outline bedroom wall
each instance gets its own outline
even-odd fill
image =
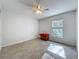
[[[70,11],[72,12],[68,12],[57,15],[46,18],[42,19],[39,20],[40,28],[39,29],[39,33],[41,33],[45,32],[50,33],[50,40],[63,43],[74,46],[76,46],[76,11]],[[53,20],[57,20],[58,19],[63,19],[64,21],[64,38],[63,39],[59,39],[55,38],[51,35],[51,21]]]
[[[2,42],[2,47],[8,46],[11,45],[22,42],[34,39],[37,37],[38,31],[38,20],[35,19],[31,14],[32,10],[31,12],[30,9],[25,5],[20,2],[20,0],[2,0],[3,6],[3,13],[2,28],[3,37]]]
[[[1,45],[2,41],[2,14],[0,12],[0,51],[2,47],[2,43]]]
[[[2,47],[2,43],[1,45],[2,41],[2,16],[3,14],[2,9],[2,5],[1,0],[0,1],[0,51]]]
[[[32,18],[27,16],[27,15],[20,14],[9,12],[8,11],[4,13],[3,26],[2,24],[3,32],[3,36],[2,45],[3,47],[11,45],[25,41],[30,40],[31,40],[37,37],[38,31],[38,21]]]

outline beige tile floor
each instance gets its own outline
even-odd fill
[[[33,39],[35,40],[32,40],[21,43],[14,45],[3,48],[0,54],[0,59],[41,59],[41,58],[46,50],[49,44],[48,45],[44,45],[40,42],[44,42],[38,39]]]

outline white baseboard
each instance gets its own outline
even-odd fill
[[[5,47],[13,45],[24,42],[25,41],[32,40],[32,39],[37,39],[35,38],[29,39],[23,39],[16,41],[4,44],[4,45],[1,46],[4,47]]]

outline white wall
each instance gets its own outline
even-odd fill
[[[0,1],[0,51],[2,47],[2,43],[1,45],[2,41],[2,14],[3,16],[2,9],[2,5],[1,0]]]
[[[0,12],[0,51],[2,46],[1,44],[2,40],[2,16]]]
[[[26,15],[22,14],[15,13],[13,12],[14,13],[10,12],[6,11],[8,12],[4,12],[4,16],[2,28],[3,28],[3,36],[2,45],[3,47],[7,46],[18,43],[29,40],[36,38],[38,33],[38,21]]]
[[[78,40],[79,42],[78,38],[78,33],[79,35],[78,31],[79,33],[78,28],[78,8],[76,11],[76,40],[77,50],[78,52],[78,43],[79,45]]]
[[[69,12],[61,14],[54,16],[53,16],[39,20],[40,22],[39,21],[40,24],[39,33],[45,32],[50,33],[50,40],[59,42],[71,45],[75,46],[76,44],[76,12],[74,11],[70,12]],[[64,21],[64,39],[57,39],[51,36],[51,21],[54,20],[58,20],[59,19],[63,19]]]
[[[2,43],[2,47],[3,47],[11,45],[25,41],[33,39],[37,37],[38,31],[38,20],[37,20],[32,16],[31,15],[32,10],[31,12],[30,10],[26,5],[22,4],[21,4],[20,0],[2,0],[3,8],[3,14],[2,27],[2,31],[3,35],[2,38],[3,36]]]

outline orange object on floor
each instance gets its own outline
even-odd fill
[[[45,33],[40,33],[42,34],[38,34],[40,35],[40,39],[46,41],[50,40],[49,39],[49,34]]]

